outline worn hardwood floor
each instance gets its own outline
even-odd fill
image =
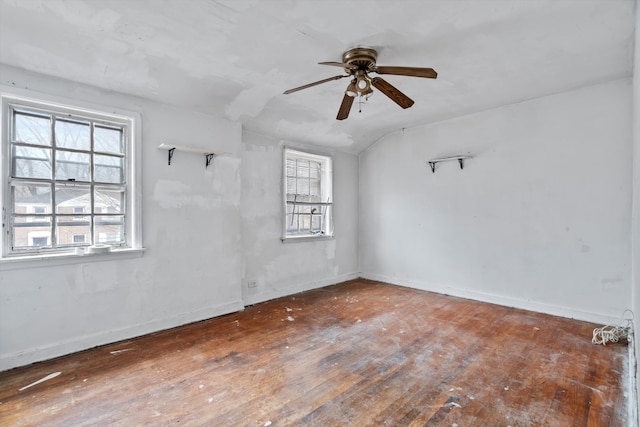
[[[592,330],[596,325],[363,280],[357,280],[248,307],[245,311],[66,356],[58,359],[0,373],[0,425],[101,425],[316,426],[626,426],[625,392],[627,356],[626,343],[599,346],[591,344]],[[62,374],[45,382],[19,390],[56,371]]]

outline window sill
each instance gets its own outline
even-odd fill
[[[128,248],[126,249],[115,249],[107,253],[83,254],[69,253],[7,257],[0,259],[0,271],[18,269],[29,268],[50,267],[62,265],[119,260],[125,259],[140,258],[147,248]]]
[[[281,240],[284,243],[290,243],[307,242],[318,241],[333,240],[335,236],[331,235],[319,235],[315,236],[301,236],[295,237],[291,236],[287,237],[282,237]]]

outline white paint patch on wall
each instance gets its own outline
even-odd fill
[[[0,269],[0,370],[147,333],[239,310],[243,307],[241,288],[242,267],[240,205],[241,182],[239,153],[241,125],[220,118],[97,89],[0,65],[3,81],[13,81],[18,88],[28,88],[36,97],[38,92],[88,103],[139,111],[142,117],[142,183],[143,245],[148,249],[141,258],[84,262],[80,258],[77,264],[35,268],[26,263],[24,268]],[[204,156],[189,153],[176,153],[171,165],[167,165],[167,152],[156,147],[165,141],[185,145],[196,144],[229,154],[218,157],[206,170]]]
[[[244,301],[249,304],[358,277],[357,241],[357,157],[347,154],[333,152],[335,239],[284,244],[280,241],[282,230],[282,144],[276,140],[250,132],[243,132],[242,177],[243,189],[241,202],[242,224],[242,251],[244,255],[243,288]],[[256,288],[245,286],[248,281],[256,281]]]
[[[240,159],[221,157],[215,159],[210,167],[211,171],[201,177],[212,184],[209,189],[204,195],[201,189],[195,191],[182,181],[158,180],[155,185],[153,193],[153,200],[162,208],[167,209],[186,208],[193,207],[201,209],[212,209],[218,207],[232,205],[238,207],[240,202],[239,179],[239,173]],[[204,160],[198,167],[204,170]]]
[[[284,76],[276,70],[272,70],[266,73],[261,73],[263,80],[261,84],[242,90],[233,100],[230,104],[225,107],[225,112],[228,118],[232,120],[237,120],[244,116],[254,117],[262,113],[265,106],[270,100],[280,95],[281,88],[287,83]]]
[[[631,193],[631,103],[629,78],[408,130],[386,137],[360,156],[360,244],[361,270],[365,276],[411,286],[597,321],[617,319],[629,303],[631,254],[629,245]],[[468,153],[473,156],[461,171],[457,162],[439,163],[434,174],[425,162],[433,158]]]
[[[633,214],[633,232],[632,236],[633,254],[633,274],[632,293],[631,293],[634,316],[635,350],[636,362],[640,359],[640,2],[636,1],[635,20],[635,31],[633,89],[633,117],[634,139],[634,171],[633,194],[634,199]],[[638,411],[640,407],[640,365],[636,363],[635,377],[636,383],[636,392],[637,404],[635,407],[635,421],[638,422]]]
[[[300,122],[287,119],[280,119],[277,123],[277,130],[284,134],[291,135],[291,139],[299,138],[303,141],[314,141],[330,147],[348,147],[353,143],[353,139],[349,134],[335,129],[339,129],[339,122],[331,121],[328,120],[311,122],[307,121]]]

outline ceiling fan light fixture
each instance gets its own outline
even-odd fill
[[[369,81],[366,77],[366,76],[363,75],[358,77],[356,85],[357,85],[358,91],[362,94],[363,94],[368,90],[370,90],[370,85]]]
[[[356,85],[356,81],[354,78],[348,86],[345,92],[346,95],[351,97],[355,97],[358,96],[358,89]]]

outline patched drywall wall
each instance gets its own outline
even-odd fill
[[[355,155],[331,152],[334,161],[335,239],[286,244],[280,241],[282,202],[282,143],[249,132],[243,142],[241,125],[223,119],[40,75],[2,65],[2,82],[36,98],[40,93],[68,100],[68,104],[80,103],[138,111],[142,117],[142,196],[143,244],[147,249],[143,256],[91,262],[83,259],[34,268],[28,264],[0,263],[0,370],[22,365],[102,344],[128,338],[242,309],[245,305],[358,277],[357,235],[358,189],[358,161]],[[167,151],[157,149],[161,143],[207,148],[220,153],[206,170],[203,155],[178,151],[174,153],[171,165],[167,165]],[[257,287],[248,289],[247,280],[255,280]]]
[[[142,195],[143,243],[147,250],[142,257],[91,262],[80,259],[75,263],[36,268],[29,265],[0,264],[0,370],[115,341],[239,310],[243,307],[240,282],[242,267],[240,205],[240,157],[241,125],[226,120],[40,75],[2,66],[0,72],[3,84],[25,90],[34,97],[42,93],[80,102],[121,108],[139,112],[142,117]],[[167,151],[156,148],[161,142],[205,148],[227,153],[215,158],[211,166],[206,170],[204,156],[176,151],[171,165],[167,165]]]
[[[355,155],[326,150],[322,151],[332,156],[334,179],[334,238],[327,240],[287,243],[281,242],[283,205],[282,180],[283,142],[245,130],[243,134],[242,155],[242,181],[243,189],[241,202],[242,224],[242,250],[244,258],[242,291],[245,303],[250,304],[358,277],[357,235],[358,231],[358,161]],[[256,287],[249,287],[249,282],[254,282]],[[297,148],[305,149],[304,145]]]
[[[633,275],[632,296],[634,316],[635,350],[636,362],[640,356],[640,3],[636,1],[635,22],[634,70],[633,79],[633,118],[634,140],[634,172],[633,195],[634,202],[633,213],[633,232],[632,236],[633,242]],[[640,372],[638,364],[636,364],[636,394],[637,402],[636,411],[640,410]],[[636,422],[638,419],[638,414],[636,414]]]
[[[631,79],[624,79],[580,89],[388,135],[360,156],[360,263],[363,276],[404,285],[597,322],[617,320],[624,309],[630,307],[631,279],[631,196],[632,192]],[[457,162],[440,163],[433,174],[426,163],[429,159],[458,154],[472,154],[462,171]]]

